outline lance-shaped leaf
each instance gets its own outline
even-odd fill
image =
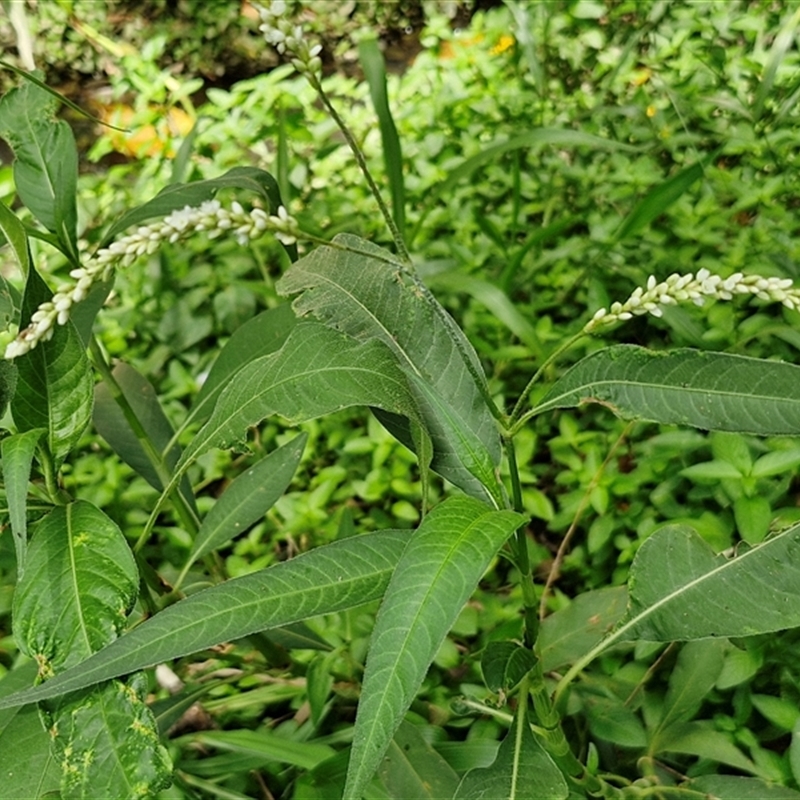
[[[177,444],[170,445],[173,439],[173,428],[162,409],[155,389],[149,381],[128,364],[121,362],[113,368],[112,376],[116,385],[110,386],[106,381],[96,384],[93,420],[97,430],[116,453],[154,488],[161,492],[170,481],[173,469],[179,458],[181,450]],[[195,508],[194,496],[188,480],[184,478],[181,483],[181,493],[189,506]],[[123,410],[123,402],[134,419],[129,419]]]
[[[196,537],[189,559],[191,563],[245,531],[265,514],[286,490],[300,461],[308,435],[303,433],[265,457],[261,461],[238,476],[222,495],[206,516]]]
[[[640,639],[659,641],[689,640],[711,637],[738,637],[754,635],[800,626],[800,525],[796,525],[733,558],[715,554],[711,548],[692,528],[682,525],[664,527],[646,540],[637,553],[631,568],[628,613],[610,639],[614,641]]]
[[[20,433],[42,427],[47,430],[47,443],[57,465],[61,463],[68,452],[75,446],[90,420],[93,395],[93,378],[83,344],[74,326],[68,321],[65,326],[56,325],[51,340],[40,342],[36,348],[15,360],[18,375],[15,393],[11,402],[12,415]],[[53,294],[31,266],[29,272],[23,302],[23,318],[28,319],[40,303],[51,298]]]
[[[0,136],[8,142],[15,154],[14,173],[16,187],[22,201],[47,230],[55,234],[65,252],[74,256],[76,252],[76,236],[77,214],[75,202],[78,170],[77,152],[73,135],[68,123],[53,118],[59,102],[51,94],[30,82],[9,91],[0,101]]]
[[[405,550],[385,595],[372,636],[354,735],[344,797],[359,797],[376,769],[447,633],[493,557],[508,537],[524,521],[520,515],[510,511],[495,511],[479,501],[465,497],[454,497],[437,506],[425,519]]]
[[[0,699],[0,708],[11,708],[88,687],[100,682],[260,631],[283,626],[325,613],[331,613],[360,605],[381,597],[397,562],[409,539],[409,532],[389,530],[352,537],[318,548],[293,559],[201,591],[163,610],[84,662],[37,687]]]
[[[205,421],[211,413],[220,394],[241,368],[257,358],[274,352],[281,348],[297,321],[289,303],[287,303],[261,313],[241,325],[232,335],[220,352],[192,406],[191,410],[183,427],[195,420]]]
[[[378,339],[390,349],[400,367],[428,388],[421,408],[424,426],[434,443],[432,468],[471,495],[486,500],[500,493],[496,486],[489,492],[483,485],[484,476],[473,473],[476,463],[498,466],[500,458],[500,441],[496,424],[467,365],[467,361],[475,374],[482,377],[482,367],[468,340],[437,302],[407,275],[406,268],[390,253],[352,235],[341,234],[328,246],[318,248],[294,264],[277,285],[282,294],[303,293],[292,305],[299,316],[311,314],[326,324],[362,341]],[[463,452],[464,436],[483,451],[477,457],[473,449]],[[413,449],[413,441],[399,429],[391,427],[392,432],[402,437],[402,442]],[[456,429],[464,435],[453,435]]]
[[[112,225],[101,242],[100,247],[105,247],[117,236],[131,226],[139,225],[151,219],[165,217],[173,211],[187,206],[197,206],[206,201],[212,199],[219,190],[228,188],[253,192],[265,200],[269,211],[273,214],[282,203],[277,182],[268,172],[254,167],[235,167],[220,177],[184,184],[174,184],[166,187],[155,197],[143,205],[130,210]],[[287,248],[291,255],[296,252],[296,246],[292,245]]]
[[[6,491],[9,518],[13,535],[17,560],[17,575],[20,580],[24,571],[27,551],[27,496],[31,468],[35,449],[45,430],[35,429],[21,434],[14,434],[3,439],[0,445],[3,479]]]
[[[560,770],[533,735],[523,709],[518,709],[514,723],[500,746],[496,759],[490,767],[473,769],[465,775],[455,796],[456,800],[564,800],[569,794],[568,786]]]
[[[219,398],[212,416],[188,446],[180,463],[185,464],[208,447],[225,447],[243,443],[247,428],[276,413],[296,423],[357,405],[374,406],[411,417],[415,412],[405,377],[386,346],[377,340],[361,343],[319,323],[307,322],[295,325],[282,349],[277,352],[257,359],[241,369]]]
[[[668,424],[688,425],[702,429],[731,431],[762,435],[800,435],[800,367],[786,363],[690,349],[657,352],[630,345],[618,345],[601,350],[585,358],[569,370],[550,390],[536,407],[536,413],[593,402],[601,403],[623,418],[642,419]]]

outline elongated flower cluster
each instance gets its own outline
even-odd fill
[[[706,269],[700,269],[696,274],[690,273],[682,275],[673,274],[660,283],[651,275],[645,288],[638,286],[626,301],[613,303],[609,309],[600,308],[584,328],[584,333],[591,333],[617,322],[627,320],[637,315],[651,314],[660,318],[664,306],[690,301],[702,306],[706,298],[729,300],[735,295],[749,294],[767,302],[780,302],[789,309],[800,310],[800,290],[794,287],[790,279],[736,273],[727,278],[711,273]]]
[[[50,300],[40,305],[32,315],[28,327],[19,332],[15,339],[6,345],[4,355],[6,359],[13,359],[30,351],[41,341],[48,341],[52,336],[56,325],[65,325],[69,318],[72,306],[84,300],[94,284],[107,279],[115,265],[128,266],[140,256],[154,252],[162,242],[175,242],[197,231],[204,231],[211,239],[228,232],[232,232],[241,246],[269,230],[284,244],[294,244],[299,233],[297,222],[281,205],[275,215],[268,215],[264,210],[257,208],[247,211],[237,202],[233,202],[230,209],[223,208],[217,200],[210,200],[197,207],[187,206],[171,213],[162,220],[143,226],[98,251],[86,265],[71,271],[70,276],[76,281],[73,285],[60,288]]]
[[[287,6],[286,0],[272,0],[266,6],[256,6],[262,23],[259,30],[264,33],[266,40],[277,49],[280,54],[288,53],[291,57],[291,63],[301,73],[319,78],[323,66],[319,55],[322,49],[320,43],[311,47],[304,37],[302,27],[294,24],[286,18]]]

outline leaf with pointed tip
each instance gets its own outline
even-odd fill
[[[217,501],[205,518],[197,534],[189,559],[192,562],[244,532],[264,515],[282,495],[290,483],[300,461],[308,436],[303,433],[265,457],[261,461],[238,476]]]
[[[623,418],[642,419],[668,424],[687,425],[703,429],[730,431],[763,435],[800,435],[800,367],[786,363],[720,353],[686,349],[658,352],[631,345],[619,345],[603,349],[581,360],[558,380],[534,410],[537,414],[556,408],[572,407],[591,402],[601,403]]]
[[[266,171],[253,167],[234,167],[220,177],[183,184],[173,184],[164,188],[159,194],[143,205],[129,211],[113,224],[100,243],[100,247],[104,247],[127,228],[144,223],[153,218],[162,218],[174,211],[187,206],[197,206],[208,200],[212,199],[219,190],[229,188],[253,192],[265,200],[270,213],[274,213],[282,203],[278,186],[274,178]]]
[[[156,392],[151,383],[131,366],[120,361],[111,372],[125,400],[141,426],[153,451],[149,456],[143,443],[135,433],[113,393],[113,389],[104,381],[95,385],[95,398],[93,419],[96,429],[118,456],[130,466],[158,491],[162,491],[171,478],[171,473],[180,456],[181,449],[176,443],[165,453],[173,437],[173,428],[162,409]],[[196,509],[194,496],[188,480],[184,477],[181,483],[181,493],[190,507]]]
[[[496,552],[525,518],[513,512],[493,510],[478,500],[462,496],[449,498],[427,515],[405,549],[384,597],[371,640],[354,734],[345,797],[359,797],[372,777],[441,644]]]
[[[2,469],[9,515],[17,560],[17,571],[18,581],[21,579],[24,571],[27,551],[27,497],[32,463],[35,449],[42,436],[46,433],[45,429],[36,429],[20,434],[14,434],[3,439],[0,445],[0,453],[2,457]]]
[[[712,797],[716,800],[800,800],[800,792],[791,788],[770,783],[760,779],[726,775],[707,774],[693,779],[681,785],[681,789],[685,788],[700,793],[706,797]]]
[[[689,526],[671,525],[659,530],[643,543],[632,564],[629,582],[629,607],[626,616],[609,638],[618,641],[641,639],[657,641],[691,640],[712,637],[738,637],[761,634],[800,626],[800,525],[796,525],[733,558],[715,554],[709,545]]]
[[[532,733],[525,715],[518,711],[511,729],[501,744],[495,762],[489,767],[473,769],[465,775],[455,796],[455,800],[563,800],[568,797],[569,790],[562,773]]]
[[[211,413],[220,394],[242,367],[259,357],[275,352],[282,347],[296,323],[296,318],[288,302],[275,308],[263,312],[244,323],[236,329],[220,352],[192,406],[191,410],[183,427],[196,420],[204,421]]]
[[[0,708],[9,708],[54,697],[228,641],[316,616],[358,606],[381,597],[398,560],[409,539],[408,531],[387,530],[348,538],[316,549],[290,560],[201,591],[165,609],[113,642],[108,647],[71,669],[34,688],[0,699]]]
[[[397,366],[387,347],[377,340],[361,343],[319,323],[305,322],[296,324],[280,351],[256,359],[240,370],[221,395],[209,420],[187,447],[179,465],[186,465],[197,455],[210,447],[227,447],[243,443],[246,430],[270,415],[278,414],[294,424],[353,406],[375,406],[411,417],[415,412],[405,376]]]
[[[481,364],[470,343],[444,309],[407,274],[407,267],[389,252],[350,234],[339,234],[329,246],[319,247],[295,263],[277,284],[278,291],[284,295],[302,293],[292,306],[299,317],[310,314],[324,323],[361,341],[380,340],[390,349],[400,368],[426,389],[421,398],[422,422],[434,444],[432,468],[470,495],[497,503],[500,492],[495,478],[490,478],[492,489],[484,487],[485,465],[491,465],[490,473],[499,465],[501,448],[497,427],[465,360],[476,375],[483,375]],[[413,449],[414,443],[407,438],[400,441]]]
[[[30,82],[13,89],[0,99],[0,136],[6,140],[14,152],[14,176],[16,188],[23,203],[48,231],[55,234],[63,251],[76,258],[77,225],[76,195],[78,168],[77,150],[71,129],[65,121],[54,118],[59,103],[51,94]]]
[[[77,443],[90,421],[93,395],[93,377],[83,344],[74,326],[68,321],[64,326],[56,325],[51,339],[40,343],[32,350],[16,359],[17,377],[16,389],[11,401],[11,412],[19,432],[42,428],[47,429],[47,443],[57,466]],[[28,319],[40,303],[50,299],[53,295],[31,265],[23,299],[23,317]]]

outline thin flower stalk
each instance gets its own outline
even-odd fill
[[[75,283],[59,288],[50,301],[42,303],[32,315],[28,326],[19,332],[5,347],[4,357],[10,360],[25,354],[36,347],[40,341],[47,341],[52,337],[56,325],[64,325],[69,320],[72,307],[86,298],[94,285],[107,279],[116,265],[128,266],[142,255],[153,253],[164,242],[174,243],[198,231],[204,231],[211,239],[231,232],[242,247],[265,232],[270,232],[286,245],[294,244],[299,234],[297,221],[289,215],[284,207],[279,207],[275,215],[270,215],[258,208],[247,211],[237,202],[233,202],[230,209],[225,208],[215,199],[195,207],[187,206],[171,213],[162,220],[140,227],[98,251],[87,264],[70,271]]]
[[[737,295],[752,295],[766,302],[779,302],[791,310],[800,310],[800,290],[793,286],[791,279],[736,273],[726,278],[711,273],[706,269],[700,269],[696,274],[690,273],[682,275],[672,274],[664,281],[658,283],[654,276],[650,276],[645,287],[637,287],[626,301],[613,303],[609,309],[600,308],[584,327],[583,333],[596,333],[615,322],[628,320],[635,316],[649,314],[658,317],[662,316],[663,307],[689,301],[699,306],[703,305],[706,299],[730,300]]]

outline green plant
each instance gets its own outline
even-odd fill
[[[395,246],[394,252],[347,233],[325,240],[285,212],[276,179],[256,168],[235,168],[219,178],[172,185],[113,224],[90,259],[80,254],[76,232],[76,156],[68,127],[52,119],[52,98],[29,83],[3,98],[0,121],[14,152],[17,195],[41,227],[26,226],[6,206],[0,206],[0,226],[26,280],[21,298],[3,281],[4,312],[25,329],[9,331],[0,379],[13,421],[2,441],[4,487],[17,570],[13,617],[18,646],[38,664],[38,686],[13,693],[34,679],[30,666],[10,672],[2,682],[2,743],[11,793],[30,792],[32,772],[41,794],[59,787],[62,796],[151,796],[169,781],[169,757],[159,736],[198,695],[195,691],[160,701],[151,711],[142,700],[146,678],[136,671],[234,639],[283,628],[258,646],[279,661],[279,645],[314,652],[304,665],[312,730],[308,740],[291,741],[266,731],[209,731],[195,741],[263,759],[270,757],[306,770],[296,796],[379,796],[375,770],[392,796],[497,797],[798,796],[766,782],[792,783],[797,774],[752,736],[744,700],[728,719],[694,718],[714,694],[744,684],[763,668],[793,670],[764,641],[727,641],[800,626],[800,603],[794,561],[800,528],[791,526],[764,538],[760,521],[740,527],[744,542],[735,557],[719,555],[690,525],[674,525],[647,532],[633,559],[627,584],[586,593],[539,624],[541,599],[533,583],[536,552],[527,535],[521,452],[531,423],[549,411],[599,403],[623,417],[728,432],[712,440],[717,472],[731,501],[754,498],[758,480],[797,463],[793,452],[753,460],[741,433],[760,436],[797,435],[799,369],[787,363],[687,348],[661,351],[628,345],[599,347],[545,386],[561,355],[617,323],[694,303],[750,295],[797,311],[800,295],[789,279],[707,271],[649,280],[624,301],[610,304],[546,351],[509,412],[498,403],[470,341],[417,275],[407,255],[397,201],[392,215],[371,183]],[[307,434],[292,438],[243,471],[209,508],[187,480],[190,468],[211,449],[246,445],[247,430],[277,414],[293,424],[363,405],[419,460],[422,520],[416,530],[387,529],[353,535],[343,517],[338,540],[262,570],[181,597],[193,582],[215,580],[222,574],[214,552],[262,518],[288,487],[302,456]],[[231,232],[242,246],[265,232],[276,236],[288,264],[277,289],[295,302],[263,312],[235,330],[177,431],[172,428],[149,381],[123,361],[112,369],[91,325],[110,288],[111,270],[199,232],[214,238]],[[482,713],[508,729],[501,746],[463,757],[458,771],[405,718],[433,660],[455,663],[441,647],[450,628],[470,629],[461,610],[498,553],[510,561],[518,604],[497,637],[485,640],[481,665],[487,689],[504,700],[495,708],[481,695],[462,698],[462,710]],[[95,504],[69,494],[62,479],[70,457],[79,447],[93,407],[95,424],[114,451],[160,494],[132,549],[113,520]],[[381,601],[371,640],[343,791],[339,755],[329,741],[313,741],[313,730],[325,717],[333,675],[353,673],[342,654],[299,622]],[[561,442],[551,442],[600,514],[609,507],[600,449],[585,448],[586,436],[562,417]],[[369,177],[362,153],[323,91],[316,53],[289,24],[271,15],[271,41],[291,52],[338,122]],[[191,544],[169,582],[145,556],[147,542],[168,511]],[[31,236],[61,252],[74,282],[52,293],[32,265]],[[670,752],[690,753],[759,777],[671,774],[658,759]],[[753,692],[751,705],[784,733],[796,729],[790,678],[779,696]],[[689,185],[697,169],[659,187],[622,223],[625,232],[641,229],[656,217],[654,198],[675,198]],[[183,791],[211,791],[199,772],[180,771]],[[673,667],[663,691],[642,688],[662,663]],[[611,750],[608,743],[641,753],[639,773]],[[253,209],[211,198],[226,191],[255,198]],[[581,748],[577,715],[586,720],[593,741]],[[565,131],[558,143],[591,144],[588,137]],[[319,245],[298,260],[297,239]],[[430,469],[457,490],[431,485]],[[234,702],[214,685],[215,703]],[[702,471],[688,465],[683,476],[703,478]],[[601,668],[576,679],[595,660]],[[92,365],[102,380],[93,388]]]

